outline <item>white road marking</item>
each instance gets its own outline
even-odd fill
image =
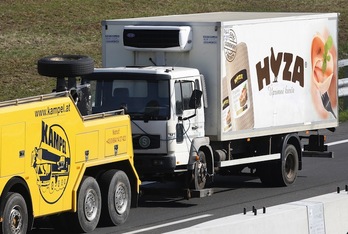
[[[348,139],[339,141],[328,143],[325,145],[331,146],[345,143],[348,143]]]
[[[126,234],[130,234],[141,233],[146,231],[150,231],[152,230],[161,228],[177,224],[187,222],[194,220],[200,219],[208,217],[213,216],[213,214],[204,214],[206,215],[202,215],[185,219],[172,222],[168,223],[165,223],[160,225],[154,226],[147,228],[137,230],[125,233]]]

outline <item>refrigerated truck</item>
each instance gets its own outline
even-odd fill
[[[102,21],[102,68],[95,69],[93,73],[85,77],[83,82],[90,83],[92,92],[92,112],[101,112],[123,107],[131,117],[135,166],[142,179],[180,178],[188,186],[197,190],[203,189],[215,174],[238,174],[247,172],[259,176],[262,182],[268,185],[289,185],[295,182],[298,172],[302,167],[302,157],[305,152],[328,152],[320,129],[334,130],[338,125],[337,64],[338,13],[211,12],[205,13],[108,20]],[[302,135],[307,130],[309,135]]]

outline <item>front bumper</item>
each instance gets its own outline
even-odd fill
[[[135,154],[134,157],[134,161],[135,167],[138,173],[141,177],[154,177],[163,174],[169,174],[174,172],[176,165],[176,160],[175,156],[167,155],[151,155],[139,154]]]

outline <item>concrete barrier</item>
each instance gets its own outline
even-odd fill
[[[239,214],[217,219],[199,224],[191,227],[168,233],[172,234],[197,233],[201,234],[208,233],[216,233],[221,234],[225,233],[238,234],[322,234],[344,234],[348,233],[348,194],[346,190],[339,193],[332,193],[307,199],[266,208],[265,214],[263,209],[259,209],[254,212],[250,212]]]

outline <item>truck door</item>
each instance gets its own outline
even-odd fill
[[[182,161],[182,163],[187,164],[187,161],[191,146],[193,140],[198,137],[204,136],[204,115],[202,105],[198,101],[199,104],[194,107],[190,104],[190,100],[195,90],[200,90],[199,83],[199,79],[194,80],[190,79],[191,80],[184,80],[176,81],[174,85],[175,89],[175,110],[176,116],[178,120],[177,129],[177,148],[176,152],[177,162]]]

